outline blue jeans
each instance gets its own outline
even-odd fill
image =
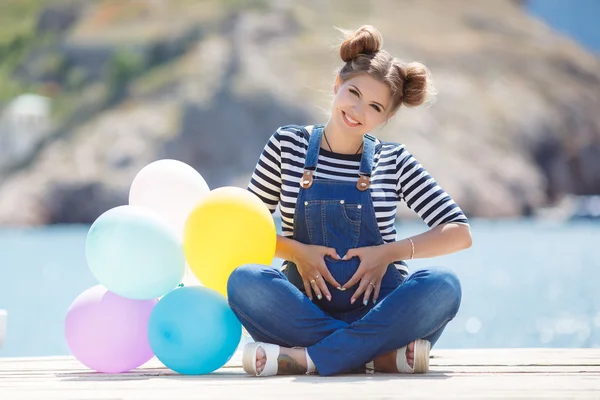
[[[417,271],[407,277],[398,287],[391,291],[375,305],[371,304],[366,307],[363,314],[353,321],[347,321],[335,318],[309,299],[278,270],[270,267],[257,265],[246,265],[238,268],[231,274],[228,284],[228,301],[233,311],[254,340],[289,347],[306,347],[320,375],[327,376],[364,368],[366,363],[381,355],[402,347],[417,339],[426,339],[434,345],[447,324],[457,314],[461,301],[461,289],[459,281],[455,274],[446,270],[434,269]]]

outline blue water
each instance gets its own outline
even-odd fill
[[[600,28],[598,28],[598,21],[600,17],[600,1],[596,0],[528,0],[526,4],[526,9],[533,15],[543,20],[556,31],[568,36],[578,42],[585,47],[600,54]]]
[[[437,346],[444,348],[515,347],[600,347],[600,223],[546,223],[522,221],[498,222],[472,220],[474,246],[463,252],[431,260],[414,260],[410,265],[412,270],[432,265],[444,265],[457,272],[463,284],[463,303],[458,316],[448,326]],[[60,226],[29,230],[0,229],[0,309],[6,309],[9,315],[7,339],[4,348],[0,349],[0,356],[44,356],[69,354],[63,335],[63,319],[70,304],[82,291],[96,284],[86,265],[83,251],[88,226]],[[421,222],[398,225],[400,237],[423,231],[424,226]]]

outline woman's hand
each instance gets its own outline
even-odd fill
[[[309,245],[298,242],[298,246],[294,252],[294,256],[291,261],[296,265],[301,276],[307,296],[312,300],[313,296],[313,291],[319,300],[324,296],[331,302],[331,295],[328,289],[325,281],[329,282],[333,287],[340,288],[341,286],[333,277],[325,264],[324,257],[329,256],[337,260],[341,260],[334,249],[322,246]]]
[[[388,267],[391,262],[389,249],[384,245],[350,249],[342,259],[347,260],[357,256],[360,260],[360,264],[357,270],[350,280],[343,285],[342,291],[350,288],[360,281],[360,285],[351,298],[352,305],[360,295],[364,293],[364,297],[363,304],[366,306],[372,294],[373,303],[376,303],[379,296],[381,281],[386,272]]]

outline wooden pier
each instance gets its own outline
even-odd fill
[[[390,374],[350,375],[331,377],[307,376],[292,376],[257,378],[244,374],[238,357],[223,368],[209,375],[197,376],[183,376],[166,369],[156,358],[140,368],[128,373],[113,375],[92,372],[71,357],[17,358],[0,358],[0,400],[83,400],[142,400],[163,399],[168,400],[229,399],[313,399],[317,400],[352,399],[521,399],[600,399],[600,349],[499,349],[439,350],[433,349],[430,374],[422,375],[394,375]]]

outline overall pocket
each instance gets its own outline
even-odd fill
[[[320,200],[316,201],[307,201],[304,205],[307,230],[311,244],[320,245],[335,248],[338,254],[342,257],[350,248],[355,248],[358,244],[360,235],[362,219],[362,206],[359,204],[347,204],[342,200]],[[331,263],[336,260],[330,259]]]

